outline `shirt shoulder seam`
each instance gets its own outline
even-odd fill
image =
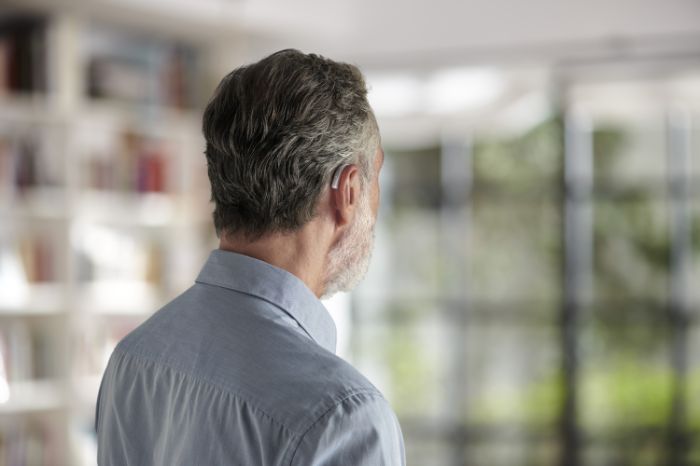
[[[236,398],[245,403],[252,409],[258,412],[268,419],[272,422],[281,426],[293,439],[300,436],[284,423],[273,416],[255,404],[256,400],[242,396],[213,381],[204,379],[196,375],[184,371],[167,362],[155,360],[139,353],[136,353],[117,348],[115,348],[115,352],[123,357],[127,357],[139,360],[143,362],[148,362],[157,365],[161,365],[185,377],[211,387],[230,397]]]
[[[214,286],[215,287],[220,288],[249,296],[254,298],[259,299],[273,305],[287,313],[287,312],[280,304],[273,301],[268,298],[252,292],[246,291],[231,287],[231,286],[215,280],[211,279],[204,280],[200,279],[196,279],[195,283],[202,285]]]
[[[293,319],[309,338],[318,344],[318,343],[300,321],[279,303],[258,294],[237,289],[227,285],[211,280],[205,281],[198,279],[194,282],[201,285],[211,286],[242,294],[265,302],[277,308]]]
[[[305,428],[299,436],[298,434],[298,440],[293,450],[288,464],[291,465],[301,445],[301,443],[305,436],[323,419],[333,410],[349,399],[358,395],[367,394],[375,398],[386,401],[383,395],[375,388],[366,388],[352,391],[343,396],[333,403]]]

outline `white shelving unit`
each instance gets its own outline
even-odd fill
[[[93,99],[86,90],[87,63],[85,51],[96,29],[92,11],[73,8],[68,14],[43,9],[47,19],[47,92],[30,95],[0,94],[0,354],[0,463],[11,457],[11,464],[83,465],[95,463],[94,411],[97,392],[106,361],[117,341],[161,306],[191,284],[210,249],[217,245],[211,224],[208,185],[201,133],[201,102],[186,110],[168,105],[128,103],[114,99]],[[138,149],[159,151],[162,172],[148,189],[126,190],[94,186],[93,158],[115,159],[132,149],[122,147],[132,143],[143,145]],[[56,185],[16,188],[10,175],[2,171],[2,142],[21,138],[36,142],[43,164],[54,170]],[[198,74],[207,84],[200,86],[203,96],[211,91],[209,76],[215,79],[235,64],[236,56],[228,54],[229,63],[211,60],[226,55],[214,46],[186,41],[199,53]],[[171,37],[160,26],[157,35],[145,27],[143,15],[135,22],[135,15],[116,19],[109,29],[128,36],[136,33],[165,43],[183,43],[174,25]],[[25,243],[35,237],[49,246],[49,272],[38,280],[28,279],[28,262]],[[151,21],[159,21],[153,11]]]

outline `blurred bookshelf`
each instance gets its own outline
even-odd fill
[[[0,17],[0,245],[0,464],[27,465],[95,465],[94,407],[100,378],[115,343],[163,304],[190,285],[210,249],[216,246],[208,206],[208,185],[200,131],[201,111],[207,91],[206,51],[201,44],[120,24],[94,20],[85,14],[4,12]]]

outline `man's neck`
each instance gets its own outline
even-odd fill
[[[251,242],[242,235],[221,235],[219,249],[235,252],[258,259],[285,270],[293,274],[303,281],[319,298],[323,292],[323,275],[327,253],[329,248],[323,240],[323,236],[317,230],[312,221],[299,230],[292,233],[278,233],[268,234]]]

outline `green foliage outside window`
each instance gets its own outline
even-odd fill
[[[471,464],[516,464],[490,456],[488,442],[498,442],[498,434],[516,429],[540,439],[519,452],[517,464],[547,464],[534,459],[540,450],[555,461],[566,389],[563,377],[561,319],[565,279],[564,236],[565,198],[562,120],[556,116],[519,135],[475,137],[471,150],[472,189],[462,205],[445,210],[441,196],[440,149],[432,148],[405,153],[388,151],[394,167],[393,207],[385,219],[394,242],[395,274],[392,295],[411,298],[422,286],[431,305],[387,305],[384,314],[390,327],[376,342],[388,370],[389,395],[400,416],[409,418],[432,417],[444,411],[445,386],[453,384],[450,354],[457,343],[423,327],[428,319],[447,329],[463,324],[467,358],[463,363],[469,376],[463,383],[468,410],[463,417],[466,431],[482,429],[494,436],[469,443]],[[665,172],[632,182],[624,167],[645,160],[634,152],[656,136],[633,127],[597,123],[592,131],[593,188],[589,198],[570,200],[591,208],[591,300],[578,304],[576,392],[577,427],[585,441],[582,447],[583,464],[658,464],[668,451],[667,437],[676,393],[687,392],[686,427],[700,431],[700,358],[692,356],[691,348],[700,348],[700,331],[689,331],[689,367],[684,379],[678,377],[672,365],[678,328],[669,320],[671,239],[670,229],[670,203]],[[445,270],[443,261],[461,262],[465,272],[463,312],[471,317],[458,324],[439,313],[441,299],[452,296],[455,266]],[[463,217],[464,230],[455,243],[465,245],[464,252],[446,249],[445,211]],[[516,370],[529,375],[500,386],[489,378],[487,369],[510,361]],[[695,281],[700,277],[700,208],[695,208],[691,224]],[[537,337],[544,327],[555,329],[550,337]],[[663,162],[655,158],[645,173],[650,173]],[[691,303],[693,312],[700,312],[700,303]],[[476,342],[468,340],[479,335],[488,335]],[[550,348],[561,356],[552,359]]]

